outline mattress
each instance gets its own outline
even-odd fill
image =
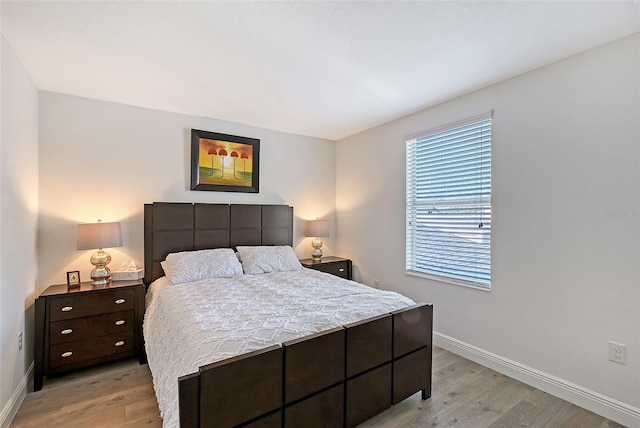
[[[145,318],[143,328],[147,355],[164,427],[179,427],[178,400],[178,377],[199,371],[200,366],[336,327],[400,309],[415,304],[411,299],[394,292],[380,290],[310,269],[303,269],[298,271],[268,273],[257,275],[239,275],[232,278],[216,279],[173,285],[164,277],[154,282],[147,293]]]

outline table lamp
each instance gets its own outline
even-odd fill
[[[313,237],[312,245],[313,249],[312,254],[312,259],[315,261],[320,261],[323,254],[321,248],[323,244],[322,240],[318,238],[329,236],[329,229],[328,220],[321,220],[317,219],[307,221],[305,225],[305,237]]]
[[[95,266],[91,273],[92,285],[107,285],[111,280],[111,271],[107,266],[111,260],[111,256],[102,248],[110,248],[122,246],[122,241],[121,226],[119,222],[102,223],[99,219],[97,223],[83,224],[78,224],[77,245],[77,250],[83,250],[98,249],[91,257],[90,262]]]

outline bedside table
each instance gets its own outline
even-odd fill
[[[352,280],[352,260],[338,257],[327,256],[329,257],[324,257],[319,261],[315,261],[311,258],[299,260],[303,267],[309,268],[332,274],[349,280]]]
[[[47,288],[35,301],[35,349],[34,391],[41,390],[44,376],[59,374],[109,361],[135,356],[139,357],[141,365],[146,362],[142,332],[146,289],[141,280],[113,282],[105,286],[94,286],[89,282],[83,282],[79,288],[68,289],[66,284],[54,285]]]

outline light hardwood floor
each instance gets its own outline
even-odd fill
[[[435,427],[478,428],[542,427],[555,428],[617,428],[622,426],[600,416],[439,348],[433,348],[433,390],[431,399],[422,402],[419,393],[365,423],[360,427],[402,428]],[[161,421],[147,364],[140,366],[136,360],[128,360],[82,371],[47,380],[42,391],[28,394],[10,427],[161,427]]]

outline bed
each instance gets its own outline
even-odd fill
[[[209,341],[196,335],[186,340],[182,327],[196,323],[204,308],[223,301],[237,301],[224,289],[256,297],[257,306],[212,311],[219,320],[230,320],[234,315],[253,320],[253,312],[265,312],[260,306],[275,306],[267,301],[268,296],[286,292],[287,287],[303,300],[341,306],[351,299],[359,304],[359,309],[347,311],[347,315],[327,315],[331,328],[317,327],[315,322],[321,315],[297,314],[298,328],[291,331],[277,327],[278,337],[270,333],[246,348],[239,347],[229,354],[213,351],[208,362],[200,355],[195,361],[189,358],[166,364],[172,368],[161,373],[153,368],[169,354],[149,342],[147,351],[157,393],[159,382],[172,384],[179,401],[174,413],[164,409],[165,426],[200,427],[235,427],[355,426],[419,391],[425,400],[431,395],[431,352],[433,307],[428,304],[416,304],[395,293],[388,292],[386,303],[367,305],[368,294],[381,292],[307,268],[296,272],[275,272],[262,275],[239,275],[233,284],[222,280],[189,283],[189,288],[168,286],[161,263],[171,253],[218,248],[233,248],[245,246],[291,246],[293,239],[293,208],[285,205],[247,205],[168,203],[145,204],[144,216],[145,264],[145,284],[152,284],[147,300],[182,301],[184,306],[194,306],[194,312],[171,322],[162,306],[147,309],[168,317],[155,330],[175,328],[173,335],[165,334],[168,342],[181,349],[192,343],[208,356]],[[326,286],[325,297],[319,298],[314,293]],[[341,281],[340,286],[329,289],[331,281]],[[151,329],[145,315],[145,328]]]

